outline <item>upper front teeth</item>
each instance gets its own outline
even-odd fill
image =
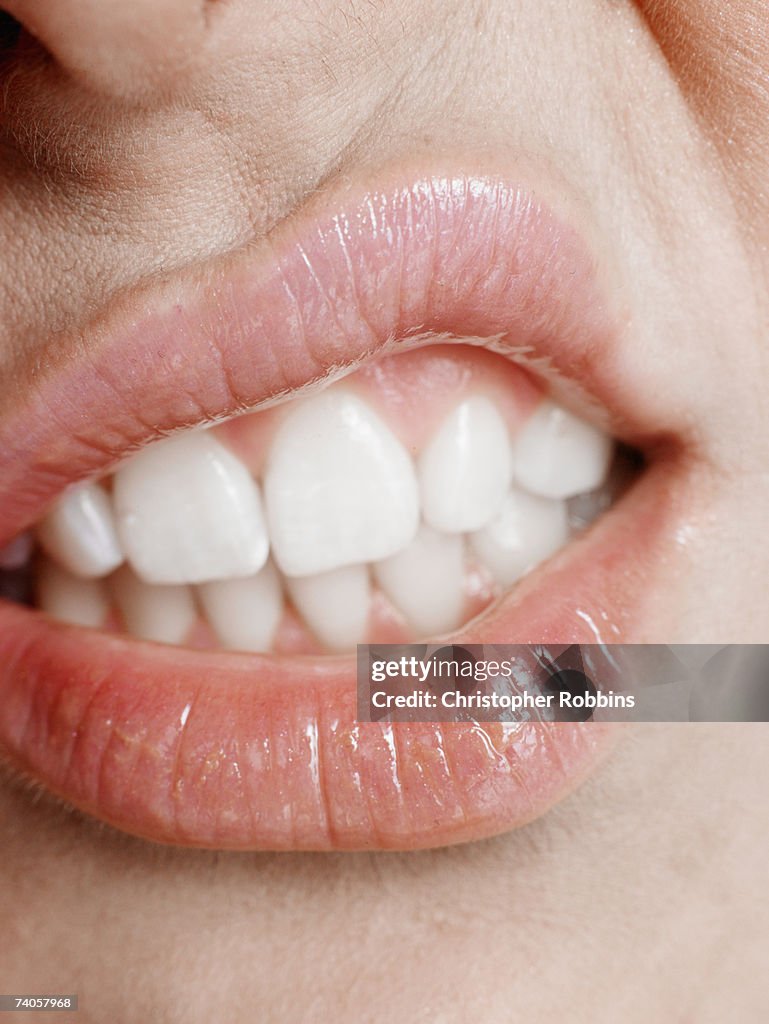
[[[406,546],[416,533],[419,519],[418,491],[412,458],[385,423],[357,396],[338,386],[306,400],[288,415],[271,447],[265,477],[265,494],[270,534],[276,563],[287,576],[304,576],[348,565],[373,561],[387,556]]]
[[[512,453],[506,424],[492,402],[483,396],[474,396],[460,403],[446,419],[419,458],[419,472],[424,519],[436,529],[451,532],[464,532],[480,528],[494,515],[501,504],[512,475]]]
[[[270,442],[253,473],[212,431],[194,430],[148,446],[116,469],[111,495],[99,484],[85,484],[66,493],[37,528],[40,543],[63,570],[49,564],[40,573],[40,605],[62,618],[64,604],[73,604],[68,618],[95,625],[108,619],[110,595],[129,631],[146,638],[178,643],[188,639],[201,611],[223,647],[251,651],[271,650],[276,644],[288,599],[312,632],[329,650],[346,650],[371,636],[372,615],[394,608],[417,636],[446,632],[459,626],[467,609],[467,550],[498,584],[507,586],[566,543],[570,530],[568,498],[602,487],[612,455],[612,439],[551,401],[543,400],[513,439],[503,405],[480,393],[465,393],[428,438],[411,436],[406,420],[390,426],[346,380],[285,409],[260,437]],[[109,588],[82,583],[115,571]],[[263,478],[265,512],[262,503],[256,474]]]
[[[268,557],[269,541],[264,521],[259,488],[243,464],[208,432],[194,431],[148,446],[115,471],[114,499],[120,537],[131,565],[144,580],[151,583],[198,583],[210,580],[251,575],[261,569]]]

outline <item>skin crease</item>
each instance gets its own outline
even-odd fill
[[[0,5],[40,37],[4,68],[0,128],[0,409],[33,384],[36,364],[55,351],[57,331],[78,326],[132,285],[249,244],[338,174],[364,181],[371,169],[430,152],[518,152],[572,198],[600,260],[613,267],[634,342],[626,360],[658,382],[658,402],[687,411],[695,499],[681,541],[689,566],[659,597],[657,641],[760,642],[767,640],[765,512],[769,495],[769,407],[765,400],[769,276],[767,182],[769,103],[769,13],[763,0],[741,0],[726,7],[711,0],[656,0],[644,6],[606,0],[379,0],[217,0],[158,0],[126,5],[113,0],[8,0]],[[769,768],[766,726],[659,726],[632,728],[599,774],[541,820],[515,833],[472,846],[408,855],[228,855],[157,848],[99,827],[34,796],[10,777],[1,787],[0,991],[79,991],[79,1021],[390,1021],[465,1021],[549,1020],[701,1022],[762,1019],[769,992],[758,957],[769,939],[769,921],[762,900],[769,823],[761,781]]]

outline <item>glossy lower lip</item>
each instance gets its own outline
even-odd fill
[[[621,346],[584,242],[527,190],[490,177],[433,174],[360,192],[348,185],[317,199],[258,248],[131,298],[90,328],[86,357],[76,337],[59,345],[59,365],[0,422],[0,543],[39,517],[46,503],[70,481],[103,471],[132,448],[167,430],[234,413],[290,391],[405,340],[430,333],[495,339],[500,352],[521,352],[576,384],[608,411],[610,429],[631,441],[655,436],[642,400],[621,376]],[[596,726],[356,724],[354,667],[350,659],[289,659],[194,652],[143,644],[55,624],[28,610],[2,603],[0,611],[0,747],[10,762],[76,806],[127,831],[157,840],[202,846],[257,849],[412,848],[480,838],[534,818],[575,785],[599,759],[606,737]],[[502,642],[644,640],[645,609],[661,566],[671,558],[671,469],[660,462],[599,526],[460,635],[465,639]]]

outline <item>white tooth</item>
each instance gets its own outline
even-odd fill
[[[268,520],[275,559],[283,573],[290,576],[307,576],[342,566],[385,558],[409,543],[417,531],[419,512],[418,490],[413,465],[407,451],[377,415],[360,398],[342,388],[332,388],[300,403],[286,418],[271,446],[264,485]]]
[[[548,400],[543,400],[515,440],[514,451],[514,475],[517,482],[525,489],[543,497],[556,498],[567,498],[598,487],[606,480],[612,456],[613,442],[611,437]]]
[[[110,578],[111,591],[119,608],[128,632],[139,638],[164,643],[179,644],[185,639],[196,619],[196,611],[191,588],[186,586],[151,585],[138,578],[128,566],[124,566]]]
[[[111,498],[99,484],[87,483],[72,488],[60,498],[37,528],[37,536],[44,550],[62,566],[77,576],[87,578],[107,575],[123,562],[123,554],[116,530]]]
[[[331,651],[349,651],[364,640],[367,632],[370,602],[370,581],[366,565],[346,566],[315,575],[289,578],[287,584],[293,604],[317,639]]]
[[[464,556],[463,538],[457,534],[442,534],[422,525],[414,541],[405,549],[376,564],[373,571],[378,584],[392,602],[404,615],[418,635],[427,636],[448,631],[458,626],[461,620],[463,602]]]
[[[476,554],[487,567],[497,582],[504,586],[510,585],[565,544],[569,535],[568,516],[565,501],[541,498],[513,487],[496,518],[483,529],[472,534],[471,544]]]
[[[209,582],[199,586],[198,593],[208,621],[214,630],[221,644],[228,649],[257,652],[270,650],[283,610],[281,584],[277,571],[272,563],[268,562],[260,572],[250,577]]]
[[[109,601],[106,586],[102,580],[86,579],[75,576],[54,562],[46,559],[41,561],[37,573],[38,601],[39,608],[59,620],[77,625],[93,627],[101,627],[107,619],[109,608]]]
[[[480,528],[498,511],[511,480],[512,470],[511,447],[505,422],[492,401],[484,397],[476,396],[464,400],[447,418],[419,457],[419,475],[424,519],[434,528],[449,532],[462,532]]]
[[[242,463],[210,434],[195,430],[149,446],[115,471],[114,497],[120,535],[130,563],[143,580],[150,583],[200,583],[215,579],[253,575],[267,560],[269,542],[263,516],[259,488]]]

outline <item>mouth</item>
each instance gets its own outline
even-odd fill
[[[641,642],[652,639],[654,593],[678,558],[674,540],[685,476],[679,440],[653,420],[653,399],[627,369],[621,317],[584,238],[533,191],[494,176],[461,173],[383,180],[375,189],[346,184],[320,195],[255,248],[125,298],[85,331],[63,340],[49,366],[0,419],[0,542],[4,589],[18,599],[0,601],[0,751],[11,766],[84,812],[126,831],[160,842],[237,849],[408,849],[478,839],[530,821],[574,788],[600,761],[612,734],[594,723],[357,723],[354,645],[434,638],[483,643]]]

